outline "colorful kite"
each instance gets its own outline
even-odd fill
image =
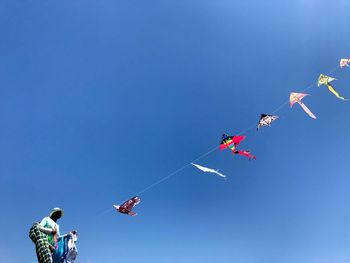
[[[141,199],[139,197],[136,196],[128,200],[121,205],[113,205],[113,206],[117,211],[121,213],[130,215],[131,216],[135,216],[138,214],[132,211],[132,209],[141,202]]]
[[[290,104],[291,108],[295,103],[298,103],[303,109],[311,118],[316,119],[316,117],[306,106],[301,100],[306,96],[310,95],[309,94],[299,93],[292,92],[290,95]]]
[[[264,126],[271,126],[272,122],[279,118],[278,116],[265,114],[261,114],[261,116],[257,127],[257,131],[260,128]]]
[[[224,178],[225,179],[226,177],[227,176],[221,173],[217,170],[216,170],[209,168],[201,166],[197,164],[191,163],[192,165],[196,167],[200,170],[204,172],[207,172],[216,174]]]
[[[339,95],[339,94],[333,87],[330,83],[332,81],[337,79],[321,74],[320,75],[318,81],[318,87],[320,87],[322,85],[326,85],[331,92],[338,98],[344,100],[350,100],[345,98]]]
[[[347,66],[348,67],[350,67],[349,65],[350,61],[350,58],[346,59],[341,59],[339,65],[340,63],[340,68],[343,68]]]
[[[252,155],[249,150],[236,150],[236,148],[240,143],[242,141],[247,137],[245,136],[229,136],[225,134],[223,134],[220,146],[220,150],[223,150],[229,148],[232,152],[234,154],[245,156],[249,159],[256,159],[256,156]]]

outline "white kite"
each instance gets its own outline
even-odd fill
[[[204,172],[207,172],[216,174],[226,179],[226,175],[225,175],[221,173],[217,171],[219,170],[216,170],[209,168],[201,166],[197,164],[191,163],[193,165],[199,169],[200,170]]]
[[[349,65],[350,63],[350,58],[345,58],[347,59],[341,59],[339,65],[340,63],[340,68],[349,67],[350,67]]]

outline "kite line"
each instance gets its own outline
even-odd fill
[[[140,191],[135,194],[135,196],[138,196],[146,192],[152,188],[165,181],[177,174],[188,167],[189,166],[191,166],[191,162],[187,164],[170,173],[157,181],[146,187]],[[192,162],[195,162],[207,156],[219,148],[219,146],[215,146],[214,148],[196,158],[197,159],[192,160]],[[99,214],[101,216],[114,209],[112,208],[108,208],[110,209],[105,210]]]
[[[204,158],[205,157],[209,155],[215,151],[219,148],[219,146],[215,146],[214,148],[194,159],[190,162],[181,167],[174,171],[170,173],[164,177],[157,181],[146,187],[142,190],[137,193],[136,192],[136,196],[140,195],[146,192],[152,188],[165,181],[170,178],[174,176],[185,169],[193,163]],[[256,125],[252,126],[251,126],[240,132],[238,133],[241,134],[242,134],[254,128],[255,128]]]
[[[170,178],[180,172],[186,168],[191,165],[192,162],[195,162],[207,156],[219,148],[220,147],[216,146],[204,154],[200,155],[200,156],[193,160],[189,163],[174,171],[149,186],[138,192],[136,195],[140,195],[144,193],[157,185]]]
[[[290,102],[290,100],[286,100],[285,102],[281,104],[278,108],[271,113],[272,114],[273,114],[281,110],[284,106]],[[317,86],[317,82],[314,82],[301,91],[302,92],[304,92],[310,89],[315,86]],[[327,75],[332,73],[338,69],[338,67],[339,66],[335,67],[327,73]]]
[[[167,180],[176,175],[185,169],[189,166],[191,166],[191,163],[198,161],[209,155],[215,151],[219,148],[219,146],[215,146],[215,147],[186,164],[174,171],[168,174],[162,178],[146,187],[140,191],[136,193],[136,196],[143,194],[151,189]],[[272,113],[273,114],[279,111],[287,105],[290,101],[291,100],[287,100],[275,109]],[[255,124],[251,126],[238,133],[240,135],[247,132],[256,127],[256,124],[254,123]],[[301,91],[304,92],[308,90],[317,85],[317,82],[314,82],[308,86],[304,89]],[[326,74],[330,74],[332,73],[339,68],[335,67]]]
[[[217,150],[219,147],[220,146],[215,146],[214,148],[196,158],[195,159],[174,171],[170,173],[164,177],[150,185],[145,188],[137,193],[136,192],[136,196],[140,195],[146,192],[152,188],[163,182],[179,173],[180,172],[185,169],[193,163],[209,155],[213,152]],[[242,134],[254,128],[256,125],[252,126],[251,126],[240,132],[238,133],[241,134]]]

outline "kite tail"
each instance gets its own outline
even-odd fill
[[[318,118],[308,109],[308,108],[305,104],[300,101],[298,101],[299,104],[303,109],[311,118],[316,119]]]
[[[234,152],[233,153],[233,154],[237,154],[247,157],[249,160],[252,159],[256,160],[256,156],[251,154],[250,151],[246,150],[238,150]]]
[[[347,99],[341,96],[340,95],[333,87],[331,84],[327,84],[327,86],[330,92],[331,92],[338,98],[342,100],[350,100],[348,99]]]

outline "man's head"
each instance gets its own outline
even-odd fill
[[[56,222],[57,220],[63,216],[64,212],[62,209],[58,208],[54,208],[51,212],[49,216],[52,220]]]

